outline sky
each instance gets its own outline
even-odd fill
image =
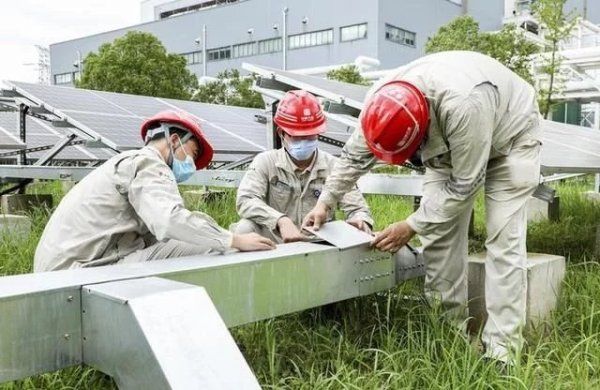
[[[140,0],[0,0],[0,80],[11,80],[33,82],[37,82],[37,66],[24,64],[37,63],[38,56],[35,45],[47,46],[53,43],[111,30],[140,23]]]

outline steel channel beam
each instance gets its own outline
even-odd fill
[[[222,256],[201,256],[143,263],[0,277],[0,382],[9,381],[82,363],[82,333],[81,294],[83,286],[155,276],[205,287],[227,326],[231,327],[380,291],[393,287],[397,282],[395,263],[416,264],[415,254],[403,252],[404,260],[392,259],[390,255],[370,250],[367,245],[343,250],[329,245],[312,243],[295,243],[281,245],[273,251],[229,254]]]
[[[134,389],[261,389],[259,384],[204,288],[160,278],[140,278],[142,279],[113,282],[83,287],[82,301],[83,357],[84,363],[112,376],[121,390]]]

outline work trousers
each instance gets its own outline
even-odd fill
[[[527,283],[526,270],[526,243],[527,221],[526,204],[539,182],[540,164],[540,142],[526,133],[515,140],[508,155],[491,159],[487,166],[485,184],[485,199],[487,238],[485,243],[487,254],[485,265],[485,294],[488,319],[482,332],[482,340],[486,350],[486,356],[505,361],[522,348],[523,342],[522,329],[525,323]],[[467,302],[468,228],[474,200],[473,196],[468,200],[470,207],[446,223],[438,225],[433,233],[420,237],[424,246],[423,254],[426,267],[425,294],[431,301],[441,303],[447,316],[464,331],[468,317]],[[441,190],[450,177],[451,169],[428,169],[424,178],[423,200]]]

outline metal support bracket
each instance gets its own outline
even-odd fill
[[[353,107],[328,100],[324,101],[324,110],[332,114],[348,115],[357,118],[361,111]]]
[[[295,88],[287,84],[278,81],[272,78],[258,77],[255,82],[257,87],[268,89],[281,91],[286,92]]]
[[[553,202],[555,198],[556,190],[547,186],[543,184],[539,184],[535,190],[535,191],[532,196],[547,202],[549,203]]]
[[[126,281],[122,281],[86,286],[82,287],[82,316],[83,362],[112,376],[120,389],[260,389],[259,384],[232,337],[205,289],[201,287],[160,278],[153,277]]]

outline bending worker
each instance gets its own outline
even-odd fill
[[[141,133],[146,144],[144,148],[121,153],[113,157],[89,174],[64,197],[46,226],[37,248],[34,260],[34,271],[38,272],[160,259],[227,251],[234,248],[243,251],[274,249],[273,242],[256,234],[233,234],[222,228],[210,217],[204,213],[188,211],[184,206],[177,184],[188,179],[197,170],[207,167],[213,157],[213,149],[202,133],[200,125],[189,115],[183,112],[164,111],[147,120],[142,126]]]
[[[230,228],[237,234],[256,232],[277,242],[290,242],[302,240],[306,238],[299,230],[303,218],[315,205],[335,160],[333,156],[317,148],[317,136],[326,130],[326,121],[318,100],[307,91],[288,91],[279,104],[274,119],[283,148],[259,153],[253,161],[243,179],[238,190],[236,203],[238,212],[242,219]],[[346,213],[347,222],[362,230],[370,231],[373,221],[365,201],[355,184],[349,190],[340,200],[340,207]],[[331,209],[326,216],[327,221],[335,218]]]
[[[397,251],[418,233],[424,246],[423,254],[426,265],[425,293],[434,302],[441,302],[448,316],[464,330],[467,318],[467,240],[469,220],[476,192],[485,186],[487,238],[485,293],[488,316],[482,335],[487,357],[511,363],[515,352],[521,349],[523,343],[522,330],[525,321],[526,285],[526,203],[538,184],[540,171],[540,144],[539,113],[534,89],[525,81],[492,58],[474,52],[454,51],[428,55],[398,69],[371,89],[366,98],[360,118],[360,125],[351,137],[328,179],[316,206],[306,217],[304,223],[318,228],[341,196],[354,186],[357,179],[372,167],[376,158],[392,164],[399,164],[419,156],[426,167],[422,201],[418,210],[405,220],[393,224],[377,234],[372,244],[380,250]]]

